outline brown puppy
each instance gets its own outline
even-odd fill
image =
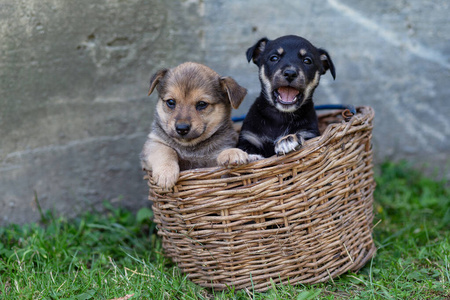
[[[154,74],[150,81],[149,96],[156,87],[159,97],[156,107],[156,111],[151,131],[140,155],[142,168],[152,171],[152,176],[156,184],[165,190],[174,186],[178,179],[180,170],[204,167],[209,167],[217,165],[217,156],[224,150],[236,146],[238,137],[230,118],[232,108],[238,108],[247,93],[246,89],[237,84],[231,77],[220,77],[215,71],[201,64],[188,62],[171,69],[163,69]]]

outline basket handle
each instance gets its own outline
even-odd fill
[[[339,104],[329,104],[327,105],[321,105],[315,106],[315,110],[339,110],[339,109],[343,110],[342,115],[345,121],[347,122],[350,120],[352,116],[356,114],[356,110],[354,106],[353,105]]]
[[[353,105],[335,104],[329,104],[325,105],[320,105],[314,106],[315,110],[343,110],[342,115],[347,122],[352,116],[356,114],[356,110],[354,106]],[[235,116],[231,118],[233,122],[241,122],[245,119],[246,115],[242,115],[240,116]]]

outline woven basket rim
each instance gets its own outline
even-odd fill
[[[297,151],[295,151],[283,156],[274,156],[238,166],[226,167],[219,166],[204,168],[189,169],[180,172],[179,181],[196,174],[201,174],[217,172],[226,170],[257,169],[276,165],[288,161],[294,157],[297,160],[302,158],[322,147],[326,144],[326,140],[332,138],[336,130],[342,123],[334,123],[328,125],[323,133],[319,136],[307,141],[303,147]],[[340,135],[344,135],[350,129],[352,125],[364,123],[370,124],[374,117],[374,111],[372,107],[366,106],[358,106],[356,109],[357,113],[350,118],[347,122],[342,121],[346,124],[346,130]],[[333,112],[320,114],[318,119],[330,116],[342,114],[342,110],[338,110]]]

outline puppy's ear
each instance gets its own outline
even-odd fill
[[[149,97],[151,93],[152,93],[156,86],[165,75],[167,74],[168,70],[169,69],[161,69],[151,77],[150,82],[150,86],[148,94]]]
[[[237,109],[244,99],[247,93],[247,90],[238,84],[233,78],[229,77],[222,77],[218,80],[220,80],[220,84],[222,88],[227,94],[228,99],[234,109]]]
[[[323,75],[328,70],[330,70],[331,74],[333,77],[334,80],[336,77],[334,65],[327,51],[319,48],[318,50],[320,55],[320,59],[322,63],[324,70]]]
[[[246,53],[248,62],[249,62],[252,60],[257,66],[258,64],[258,60],[262,52],[264,51],[268,41],[270,41],[265,37],[261,39],[256,43],[256,44],[248,49]]]

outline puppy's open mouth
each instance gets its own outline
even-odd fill
[[[284,105],[290,105],[296,103],[301,97],[301,93],[300,91],[296,89],[291,87],[286,86],[284,87],[280,87],[273,92],[274,95],[277,101],[278,102]]]

